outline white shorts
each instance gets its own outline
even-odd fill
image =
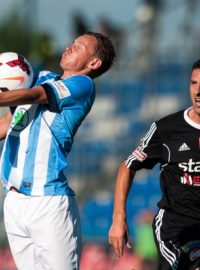
[[[11,191],[9,191],[4,202],[4,216],[5,226],[11,250],[16,264],[19,270],[78,270],[79,268],[81,243],[81,234],[79,213],[77,205],[74,197],[62,196],[46,196],[42,197],[30,196],[26,196],[22,194]]]

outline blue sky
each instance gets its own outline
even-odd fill
[[[59,42],[61,47],[66,38],[66,42],[71,39],[72,27],[72,16],[74,12],[80,11],[91,26],[93,31],[98,31],[98,22],[101,17],[106,17],[110,20],[117,25],[121,27],[126,27],[132,21],[134,14],[134,8],[138,1],[136,0],[117,1],[115,0],[103,0],[99,1],[91,0],[56,0],[58,1],[50,0],[44,0],[40,1],[38,0],[40,10],[45,10],[45,6],[48,5],[48,11],[46,8],[46,16],[48,13],[48,17],[54,18],[55,23],[51,25],[54,34]],[[50,21],[40,14],[39,19],[40,24],[47,30],[49,29],[50,25]]]
[[[57,42],[59,47],[63,47],[68,42],[71,40],[72,28],[72,14],[77,11],[80,11],[84,16],[92,27],[92,30],[98,30],[98,21],[102,16],[109,18],[112,22],[121,27],[126,27],[133,19],[134,13],[134,9],[138,2],[138,0],[128,0],[124,1],[108,0],[63,0],[34,0],[30,10],[30,15],[36,27],[46,31],[52,34]],[[29,0],[0,0],[1,9],[0,10],[1,17],[4,18],[13,7],[17,7],[21,6],[21,13],[25,12],[27,7],[32,2]]]
[[[117,26],[125,29],[129,36],[128,44],[133,48],[135,42],[138,42],[139,38],[135,30],[137,27],[137,14],[143,2],[142,0],[90,0],[7,0],[0,0],[0,20],[6,17],[9,11],[13,8],[18,8],[20,13],[23,16],[28,9],[29,11],[29,17],[32,18],[32,22],[36,28],[47,32],[54,38],[56,47],[61,51],[70,42],[71,42],[73,30],[72,17],[74,12],[80,11],[87,21],[93,31],[99,31],[99,20],[103,17],[108,19]],[[192,10],[192,5],[189,0],[187,3],[186,0],[169,0],[167,1],[163,1],[165,6],[167,7],[165,11],[159,13],[159,24],[157,45],[162,50],[166,50],[170,53],[172,48],[179,52],[183,46],[193,44],[199,40],[199,15],[200,3],[197,1],[199,7]],[[184,36],[183,29],[188,21],[191,25],[192,29],[187,36]]]

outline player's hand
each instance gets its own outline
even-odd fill
[[[123,220],[119,221],[113,221],[113,223],[109,231],[109,242],[113,247],[117,256],[119,257],[123,256],[124,246],[126,244],[128,248],[132,248],[131,247],[129,236],[128,229],[126,222]]]

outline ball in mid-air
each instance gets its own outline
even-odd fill
[[[5,52],[0,54],[0,88],[6,88],[10,90],[16,89],[27,88],[31,87],[33,80],[33,70],[31,65],[24,56],[21,55],[15,52]]]

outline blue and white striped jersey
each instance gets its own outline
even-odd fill
[[[66,156],[70,151],[75,133],[83,120],[89,112],[95,99],[95,88],[92,79],[84,75],[76,75],[69,78],[61,79],[57,74],[49,72],[41,72],[35,85],[43,85],[48,96],[49,104],[47,105],[40,104],[28,105],[21,105],[16,108],[5,140],[1,158],[0,171],[0,176],[6,190],[13,186],[26,195],[40,196],[47,195],[74,195],[74,191],[68,186],[67,178],[64,172],[67,166]]]

